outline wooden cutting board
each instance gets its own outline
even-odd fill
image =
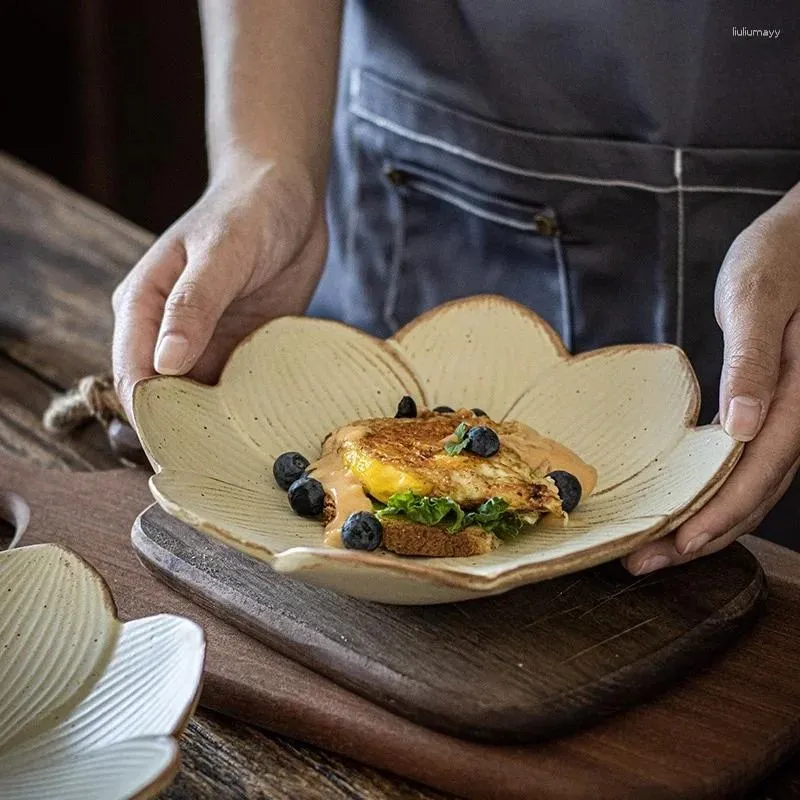
[[[423,607],[378,605],[303,584],[273,570],[262,562],[197,531],[152,505],[135,522],[131,542],[145,565],[174,588],[279,652],[413,721],[459,737],[498,742],[524,742],[577,728],[640,700],[701,664],[752,620],[765,584],[759,561],[742,546],[733,546],[714,558],[696,561],[685,568],[634,579],[617,562],[480,600]]]
[[[0,455],[0,516],[12,517],[11,506],[22,508],[21,497],[31,509],[31,520],[19,544],[56,541],[78,551],[106,577],[124,619],[165,611],[187,615],[204,626],[209,643],[203,705],[468,798],[536,798],[594,799],[716,797],[744,789],[786,756],[800,741],[800,684],[795,677],[800,653],[800,556],[753,539],[771,586],[764,614],[750,631],[708,667],[693,670],[693,675],[662,695],[578,733],[538,745],[500,746],[468,742],[423,728],[343,688],[236,630],[155,580],[138,562],[128,540],[133,520],[150,499],[143,473],[122,470],[99,473],[42,472]]]

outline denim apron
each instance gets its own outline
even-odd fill
[[[572,353],[623,342],[675,342],[685,349],[699,377],[703,399],[701,422],[716,414],[723,341],[713,314],[713,290],[719,266],[734,237],[800,179],[800,65],[795,2],[751,5],[743,0],[662,0],[648,4],[616,0],[599,5],[592,0],[423,0],[351,0],[346,10],[329,198],[330,256],[309,313],[342,320],[384,338],[426,309],[450,299],[483,292],[504,294],[536,310],[555,327]],[[799,533],[797,480],[780,513],[785,534]]]

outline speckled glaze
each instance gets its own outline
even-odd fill
[[[110,800],[154,797],[173,777],[179,762],[174,738],[184,727],[199,695],[204,658],[203,630],[189,620],[165,614],[121,624],[104,580],[74,553],[55,545],[39,545],[0,552],[0,796],[5,800]]]
[[[571,357],[553,330],[537,314],[498,296],[480,296],[445,304],[423,315],[385,342],[335,322],[304,318],[281,318],[257,330],[234,351],[217,386],[204,386],[186,378],[156,377],[138,383],[133,403],[136,426],[155,471],[150,484],[156,500],[169,513],[299,579],[357,597],[386,603],[419,604],[457,601],[500,592],[611,560],[671,531],[710,498],[732,470],[742,449],[716,425],[694,428],[699,408],[698,384],[684,352],[671,345],[622,345]],[[282,452],[297,449],[313,461],[327,432],[355,419],[393,415],[404,393],[425,406],[483,407],[494,419],[516,419],[567,445],[598,470],[598,489],[573,512],[566,528],[558,520],[544,521],[492,553],[474,558],[406,558],[388,553],[349,551],[322,546],[321,524],[295,515],[271,476],[272,461]]]

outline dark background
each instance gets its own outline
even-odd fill
[[[196,0],[22,0],[3,13],[4,89],[0,147],[153,232],[162,231],[202,193],[206,178],[203,123],[203,83],[201,41]]]

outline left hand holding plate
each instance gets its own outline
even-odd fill
[[[800,183],[735,239],[725,258],[717,280],[714,311],[724,335],[725,348],[720,390],[720,420],[728,435],[748,443],[735,470],[711,501],[670,535],[646,545],[626,557],[624,563],[632,574],[643,574],[716,552],[756,527],[787,490],[800,466]]]

